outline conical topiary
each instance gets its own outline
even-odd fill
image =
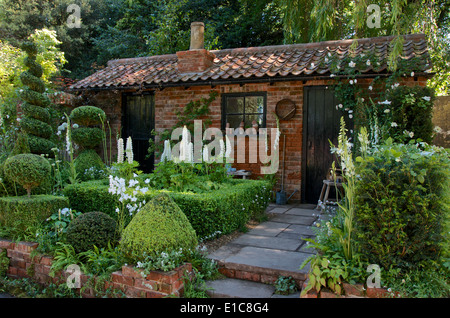
[[[24,102],[22,106],[23,116],[20,125],[23,131],[28,134],[28,143],[32,154],[44,154],[53,155],[52,149],[56,145],[50,140],[53,130],[50,124],[50,114],[47,108],[51,103],[50,99],[44,94],[45,90],[45,85],[41,79],[43,72],[41,65],[36,62],[37,48],[33,42],[24,42],[22,48],[27,54],[24,63],[28,70],[23,72],[20,76],[21,80],[25,87],[20,91],[19,96]]]
[[[141,209],[134,217],[122,233],[120,244],[120,248],[129,260],[136,262],[144,260],[145,255],[152,256],[156,256],[163,252],[167,252],[176,251],[180,249],[192,249],[196,247],[198,243],[196,234],[188,219],[176,203],[165,193],[161,193],[156,196]]]

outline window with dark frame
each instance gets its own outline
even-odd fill
[[[255,121],[259,128],[264,128],[266,125],[266,93],[244,93],[236,94],[222,94],[222,129],[226,128],[228,123],[230,128],[236,129],[240,127],[242,122],[244,123],[244,128],[246,129],[251,127]]]

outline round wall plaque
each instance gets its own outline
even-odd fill
[[[292,118],[295,115],[296,107],[295,103],[292,100],[288,99],[283,99],[278,102],[277,102],[276,106],[275,111],[280,120],[288,120]]]

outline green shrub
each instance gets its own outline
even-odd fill
[[[78,211],[90,211],[90,210],[103,212],[111,216],[115,216],[114,210],[118,204],[118,200],[108,192],[109,187],[107,178],[104,180],[99,180],[84,182],[76,184],[69,184],[64,188],[63,193],[69,200],[71,208]]]
[[[51,102],[49,98],[47,96],[27,88],[23,88],[19,93],[19,97],[30,104],[37,106],[43,107],[47,107],[50,106]]]
[[[31,104],[24,102],[21,107],[24,115],[30,117],[40,120],[46,123],[50,123],[50,115],[49,111],[45,108],[39,106],[31,105]]]
[[[3,170],[4,163],[0,163],[0,197],[7,196],[21,196],[27,193],[25,189],[20,185],[11,180],[4,172],[4,168]],[[48,175],[42,184],[33,189],[33,193],[37,195],[38,194],[48,194],[51,192],[53,179],[51,175]]]
[[[70,117],[71,121],[82,126],[88,127],[92,126],[99,125],[106,119],[106,115],[104,111],[98,107],[92,106],[81,106],[76,108],[71,112]]]
[[[54,143],[50,140],[36,136],[29,134],[28,135],[28,139],[30,150],[32,153],[37,154],[47,154],[52,155],[53,153],[51,149],[56,147],[55,143]]]
[[[27,196],[11,197],[0,197],[0,224],[7,227],[14,229],[17,234],[25,233],[27,229],[34,227],[38,225],[54,213],[57,213],[59,209],[63,209],[69,205],[68,199],[64,197],[47,195],[34,195],[29,198]]]
[[[357,236],[362,253],[368,257],[370,263],[378,264],[387,270],[391,268],[418,268],[428,261],[436,261],[443,257],[443,245],[448,243],[448,229],[444,229],[448,221],[449,211],[449,188],[450,163],[448,154],[442,149],[424,144],[393,144],[389,139],[385,144],[380,146],[364,159],[360,158],[358,171],[359,179],[356,186],[356,199],[355,203]]]
[[[51,136],[53,131],[52,127],[48,124],[40,120],[30,117],[25,117],[20,121],[20,125],[23,131],[27,132],[25,133],[30,133],[34,135],[42,138],[47,139]]]
[[[38,50],[37,46],[34,42],[30,41],[24,41],[21,45],[21,49],[26,52],[28,56],[33,57],[35,58],[38,52]],[[28,66],[27,63],[26,65]]]
[[[104,248],[108,246],[108,243],[115,245],[119,239],[116,221],[106,214],[101,212],[88,212],[81,215],[71,222],[66,231],[66,238],[68,243],[73,246],[76,252],[78,253],[87,251],[91,249],[95,246],[98,248]]]
[[[191,249],[197,246],[197,238],[194,230],[183,212],[173,200],[167,194],[161,193],[148,202],[131,221],[123,231],[120,243],[120,247],[123,253],[131,260],[135,262],[144,260],[144,255],[155,256],[163,252],[169,252],[181,249]]]
[[[21,82],[30,87],[30,89],[39,93],[44,93],[45,91],[45,86],[42,80],[35,76],[29,72],[25,71],[20,74],[20,76]]]
[[[28,142],[28,138],[26,133],[19,133],[15,142],[14,147],[10,155],[10,156],[14,156],[20,154],[30,153],[30,150]]]
[[[105,165],[100,157],[94,149],[88,149],[81,152],[74,161],[76,171],[78,176],[81,181],[88,181],[89,179],[88,175],[86,174],[86,170],[93,168],[100,170],[104,169]]]
[[[28,56],[24,60],[24,64],[28,67],[28,71],[23,71],[20,78],[25,87],[20,90],[18,95],[24,102],[24,116],[21,121],[21,128],[30,136],[29,140],[30,150],[32,153],[53,155],[51,149],[55,147],[54,143],[49,140],[52,134],[53,128],[48,124],[50,116],[45,108],[52,104],[49,98],[45,93],[45,85],[41,79],[43,72],[42,68],[36,61],[37,46],[34,43],[26,41],[22,46]]]
[[[28,196],[31,196],[31,190],[44,182],[51,172],[51,166],[47,159],[37,155],[31,154],[20,154],[15,156],[14,156],[7,159],[4,165],[4,171],[9,178],[21,185],[27,190]]]
[[[167,192],[183,211],[200,238],[218,234],[227,234],[242,228],[250,218],[256,218],[265,211],[269,202],[271,187],[269,182],[261,180],[244,180],[232,179],[221,185],[220,189],[202,193],[193,193],[171,192],[164,190],[150,190],[143,194],[138,194],[139,202],[148,201],[161,192]],[[103,212],[115,217],[115,208],[120,205],[118,199],[109,192],[109,180],[97,180],[71,185],[67,185],[64,190],[64,195],[69,198],[70,206],[77,211],[95,210]],[[144,174],[142,180],[147,179]]]
[[[81,128],[73,129],[72,132],[72,138],[74,142],[81,146],[81,147],[90,149],[94,148],[102,142],[103,136],[103,132],[100,128],[92,127],[79,127]]]

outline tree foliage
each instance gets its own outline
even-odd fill
[[[382,0],[371,2],[364,0],[355,1],[343,0],[277,0],[283,11],[284,38],[286,43],[301,42],[308,42],[370,37],[391,35],[395,36],[393,43],[393,51],[389,59],[391,69],[395,69],[397,65],[397,59],[401,52],[403,41],[400,35],[415,33],[423,33],[427,36],[435,77],[429,81],[431,86],[437,89],[438,94],[444,94],[449,92],[450,80],[450,0],[417,0],[413,1],[401,0],[388,1]],[[367,23],[374,11],[368,7],[373,3],[378,6],[380,15],[380,27],[374,27]]]

